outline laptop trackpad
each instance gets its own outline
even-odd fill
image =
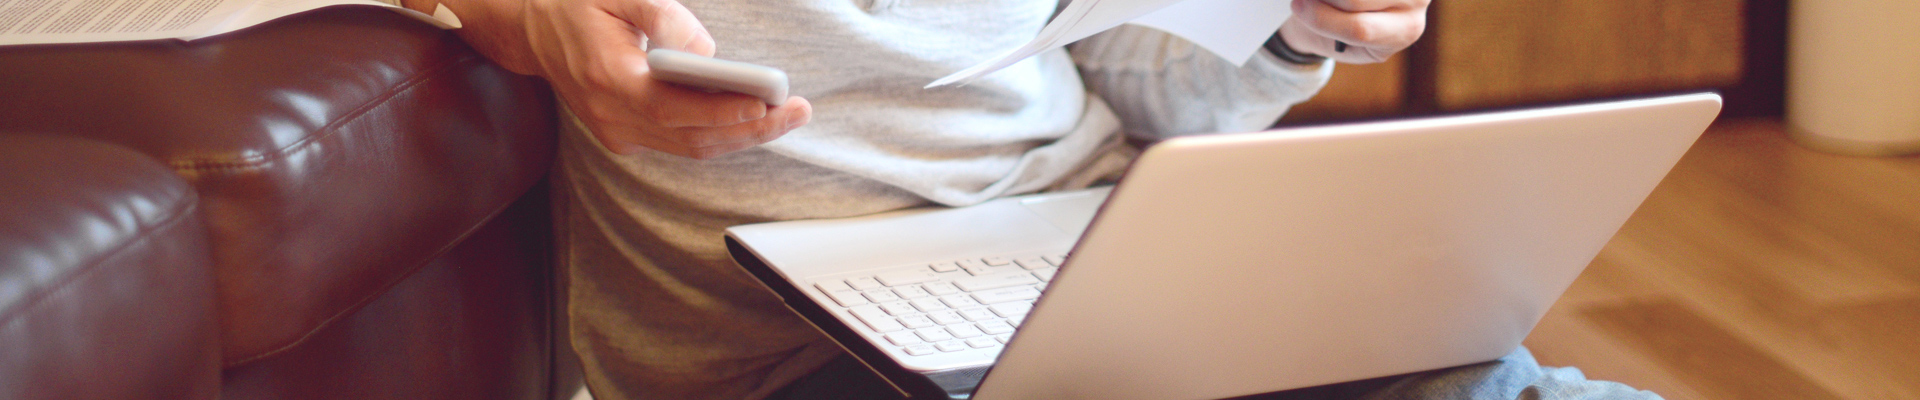
[[[1021,205],[1062,230],[1072,233],[1076,237],[1080,236],[1090,224],[1099,208],[1105,201],[1111,191],[1111,186],[1080,191],[1043,195],[1022,200]]]

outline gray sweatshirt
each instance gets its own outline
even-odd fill
[[[1124,151],[1113,151],[1120,135],[1160,136],[1260,130],[1319,89],[1331,73],[1331,64],[1293,66],[1264,53],[1240,68],[1180,39],[1144,28],[1123,27],[1040,55],[965,86],[921,89],[926,83],[1020,45],[1033,38],[1059,4],[1046,0],[683,0],[715,37],[718,57],[773,66],[789,72],[793,93],[813,102],[813,122],[765,145],[701,162],[650,151],[624,157],[606,152],[573,120],[563,136],[556,184],[562,260],[568,272],[570,334],[597,399],[759,398],[805,374],[841,352],[728,260],[720,232],[729,225],[778,220],[851,216],[929,204],[965,205],[1115,173],[1125,165]]]
[[[1119,129],[1109,125],[1119,115],[1130,133],[1151,136],[1257,130],[1272,124],[1291,104],[1304,100],[1319,88],[1331,68],[1292,66],[1263,55],[1242,70],[1179,39],[1147,29],[1125,28],[1075,44],[1071,56],[1065,51],[1048,52],[962,87],[920,89],[925,83],[1026,43],[1040,30],[1057,5],[1053,1],[843,0],[835,1],[687,1],[687,6],[707,24],[717,43],[719,57],[781,67],[792,76],[793,92],[815,103],[815,122],[763,147],[771,153],[879,181],[946,205],[972,204],[1005,194],[1035,190],[1063,175]],[[1103,100],[1114,109],[1093,104]],[[1082,96],[1090,88],[1096,97]]]

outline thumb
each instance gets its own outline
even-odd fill
[[[715,45],[710,34],[692,13],[680,3],[674,0],[602,0],[613,3],[609,11],[633,25],[644,35],[648,48],[662,48],[687,52],[710,57],[714,55]]]

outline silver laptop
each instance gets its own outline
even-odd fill
[[[1449,117],[1178,138],[1149,146],[1114,187],[1000,199],[969,207],[910,210],[844,219],[795,221],[732,227],[726,237],[734,258],[803,316],[910,397],[998,399],[1196,399],[1233,397],[1449,367],[1496,359],[1511,352],[1718,114],[1721,97],[1707,93]]]

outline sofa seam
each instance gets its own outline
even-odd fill
[[[0,326],[6,326],[12,323],[15,317],[25,314],[49,299],[68,293],[74,283],[82,278],[91,276],[100,272],[105,261],[121,255],[134,245],[152,241],[153,236],[144,234],[175,228],[198,208],[197,196],[189,189],[180,206],[175,206],[171,215],[150,225],[150,229],[137,229],[138,237],[118,243],[112,250],[85,261],[79,272],[69,275],[54,282],[50,289],[39,291],[30,295],[28,299],[12,310],[0,310]],[[11,313],[19,310],[19,314]]]
[[[213,157],[192,157],[167,161],[170,166],[177,171],[227,171],[253,168],[287,158],[292,154],[302,151],[315,144],[340,134],[341,127],[388,103],[393,98],[412,92],[423,83],[440,77],[442,73],[455,67],[475,61],[477,58],[471,55],[466,56],[424,69],[385,93],[368,100],[351,111],[329,122],[318,130],[321,134],[311,136],[275,150],[269,154],[250,155],[220,159]]]

